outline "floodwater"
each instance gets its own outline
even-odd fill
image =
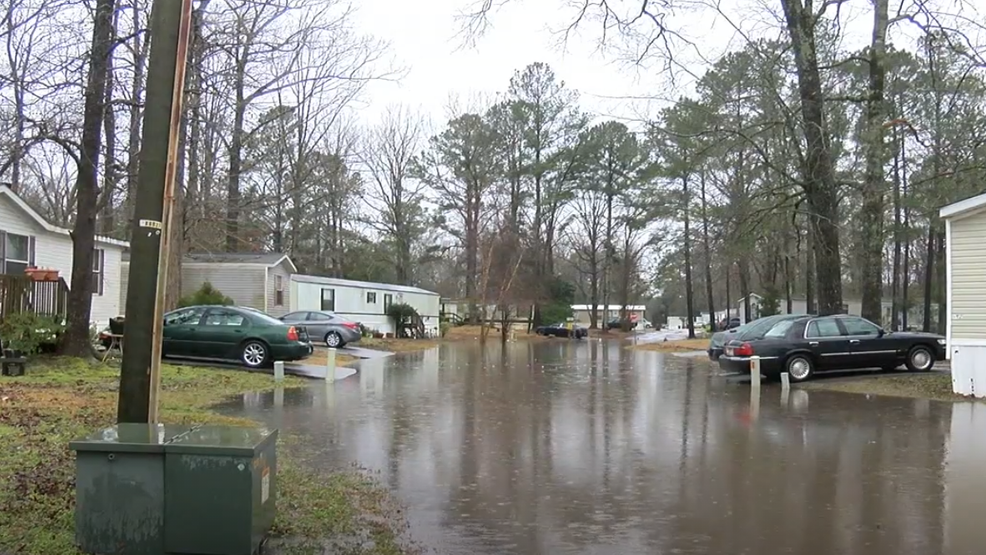
[[[234,410],[306,437],[326,468],[344,468],[354,461],[373,470],[408,509],[411,538],[441,554],[626,554],[981,555],[986,552],[986,523],[981,512],[986,492],[986,405],[878,397],[793,389],[785,396],[777,384],[764,385],[758,398],[748,385],[729,383],[704,359],[625,350],[618,342],[559,340],[501,345],[445,344],[428,352],[361,362],[359,373],[333,385],[315,381],[308,389],[245,396]]]

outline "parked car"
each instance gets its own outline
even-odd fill
[[[738,317],[732,317],[727,319],[724,319],[718,323],[718,330],[722,331],[734,329],[743,325],[741,319]]]
[[[792,319],[802,317],[807,315],[775,315],[761,318],[734,328],[714,333],[711,338],[708,350],[709,359],[714,362],[718,361],[723,352],[726,343],[733,339],[746,340],[760,338],[768,331],[779,321],[786,319]]]
[[[537,327],[535,330],[536,335],[551,337],[572,337],[579,339],[587,337],[589,331],[585,328],[574,324],[570,330],[564,322],[555,324]]]
[[[761,373],[769,378],[776,377],[787,371],[791,380],[797,382],[808,380],[817,371],[877,368],[892,370],[904,365],[911,371],[930,371],[936,361],[944,360],[946,339],[940,335],[916,332],[889,332],[864,318],[844,315],[822,317],[808,316],[778,321],[759,339],[740,340],[734,339],[727,343],[724,354],[719,359],[719,365],[723,370],[735,372],[749,372],[750,356],[760,356]]]
[[[166,313],[164,319],[162,354],[168,357],[175,357],[220,360],[236,360],[250,368],[264,367],[275,361],[291,361],[304,359],[312,354],[313,348],[304,328],[284,323],[260,311],[245,307],[204,305],[183,308]]]
[[[347,344],[357,342],[361,339],[362,335],[359,323],[353,322],[327,311],[298,311],[283,316],[279,319],[286,323],[305,327],[310,337],[323,341],[329,348],[341,348]]]

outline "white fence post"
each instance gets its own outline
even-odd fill
[[[335,381],[336,361],[336,348],[329,348],[327,354],[326,375],[325,379],[328,381]]]
[[[750,363],[751,383],[752,387],[756,388],[760,388],[761,382],[761,362],[759,356],[754,355],[750,357]]]

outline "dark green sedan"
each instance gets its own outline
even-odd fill
[[[260,311],[245,307],[223,306],[193,306],[179,309],[165,314],[164,321],[162,354],[167,357],[174,357],[219,360],[235,360],[250,368],[264,367],[275,361],[293,361],[303,359],[311,355],[313,348],[306,331],[303,327],[288,325]]]

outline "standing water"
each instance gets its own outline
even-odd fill
[[[344,468],[353,462],[380,472],[381,481],[408,507],[412,539],[441,554],[625,554],[980,555],[986,551],[986,528],[978,513],[986,492],[985,405],[857,395],[793,389],[785,394],[775,384],[765,384],[758,397],[748,385],[730,384],[705,360],[629,350],[616,341],[558,341],[500,344],[444,344],[427,352],[360,362],[359,373],[333,385],[317,381],[305,389],[244,396],[234,410],[306,438],[326,468]]]

